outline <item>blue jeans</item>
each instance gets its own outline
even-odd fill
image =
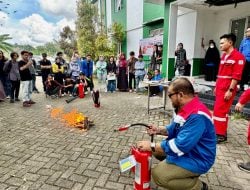
[[[6,75],[2,76],[0,76],[0,79],[4,88],[4,89],[6,96],[10,96],[11,92],[11,81],[10,81],[8,76]]]
[[[111,91],[112,92],[116,90],[116,80],[108,80],[107,91]]]

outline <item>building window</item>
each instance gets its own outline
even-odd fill
[[[235,34],[237,38],[236,39],[235,47],[238,48],[239,48],[241,42],[244,37],[246,25],[248,24],[247,19],[247,17],[244,18],[231,20],[231,32]]]
[[[119,12],[121,10],[122,6],[122,0],[115,0],[115,12]]]

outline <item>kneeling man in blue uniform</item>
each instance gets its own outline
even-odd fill
[[[214,163],[216,155],[216,136],[211,114],[205,105],[199,101],[198,97],[195,96],[194,89],[189,80],[185,78],[179,78],[170,83],[168,94],[176,113],[171,123],[167,126],[163,128],[152,126],[147,132],[150,134],[163,135],[168,137],[160,143],[151,143],[148,141],[141,141],[136,144],[138,148],[143,151],[153,151],[154,156],[162,161],[152,169],[152,177],[157,185],[172,190],[207,190],[208,188],[207,184],[199,180],[199,176],[207,172],[211,168]]]

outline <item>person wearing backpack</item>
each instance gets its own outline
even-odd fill
[[[20,82],[20,77],[19,68],[17,60],[19,56],[16,52],[13,52],[10,54],[11,60],[7,61],[4,66],[3,70],[6,72],[11,83],[10,103],[14,103],[16,101],[20,101],[18,97],[19,96]]]

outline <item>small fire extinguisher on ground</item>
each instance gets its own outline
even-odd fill
[[[134,157],[136,161],[136,165],[132,168],[132,170],[135,174],[134,183],[134,190],[149,190],[151,189],[150,185],[151,177],[151,168],[152,156],[152,152],[150,151],[142,151],[137,148],[138,147],[132,146],[131,151],[131,153]],[[146,124],[142,123],[136,123],[130,125],[124,126],[114,131],[122,131],[126,130],[130,127],[135,126],[143,126],[149,128],[150,128],[150,126]],[[151,135],[151,142],[153,142],[154,137],[155,136]]]
[[[78,87],[78,94],[79,98],[84,98],[84,87],[83,83],[80,83]]]

